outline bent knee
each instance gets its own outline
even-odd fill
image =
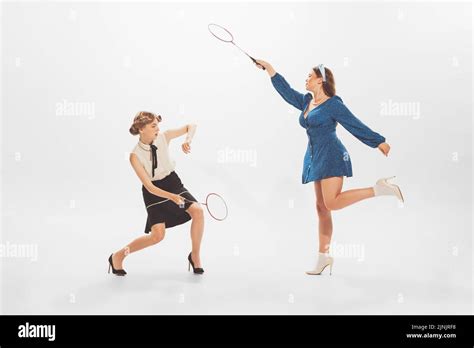
[[[194,220],[196,217],[196,219],[203,218],[204,216],[203,208],[199,205],[197,204],[193,204],[188,210],[188,212]]]
[[[337,204],[335,199],[329,199],[324,201],[324,204],[328,211],[338,210],[339,208]]]
[[[151,233],[150,238],[153,244],[154,244],[158,243],[164,239],[164,233],[157,232],[155,233]]]
[[[324,202],[317,202],[316,207],[318,215],[323,216],[325,216],[329,214],[330,213],[330,209],[326,206]]]
[[[153,226],[150,237],[151,241],[155,244],[158,243],[164,239],[165,235],[165,229],[162,227],[157,227]]]

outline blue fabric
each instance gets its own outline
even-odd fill
[[[293,89],[280,73],[276,73],[271,79],[272,84],[285,101],[300,110],[299,123],[306,131],[308,138],[308,143],[303,165],[302,184],[330,177],[339,176],[352,177],[352,166],[349,153],[336,134],[336,126],[339,122],[344,128],[366,145],[374,148],[386,141],[384,137],[373,131],[359,120],[345,105],[340,97],[336,95],[327,100],[310,111],[305,120],[304,113],[312,99],[312,93],[303,94]]]

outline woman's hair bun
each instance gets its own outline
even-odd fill
[[[132,135],[137,135],[139,133],[136,127],[134,126],[136,125],[132,125],[129,130]]]
[[[141,129],[148,124],[154,122],[152,121],[156,120],[161,123],[162,117],[159,115],[157,115],[153,113],[145,111],[140,111],[142,112],[138,112],[134,118],[132,125],[129,130],[129,131],[132,135],[136,135],[139,134],[139,130]]]

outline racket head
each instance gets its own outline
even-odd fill
[[[225,201],[219,194],[215,193],[209,193],[206,198],[205,204],[208,211],[212,218],[216,219],[214,220],[222,221],[226,219],[228,215],[228,209],[227,205]]]
[[[233,42],[234,39],[232,34],[225,28],[217,24],[211,23],[209,24],[208,25],[208,29],[211,34],[218,39],[224,42]]]

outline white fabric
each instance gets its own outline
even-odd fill
[[[194,124],[190,124],[188,127],[188,132],[186,138],[186,142],[191,143],[195,133],[197,127],[198,126]]]
[[[331,266],[332,265],[334,260],[333,257],[329,256],[329,253],[323,253],[319,252],[317,258],[316,264],[313,270],[305,272],[308,274],[315,275],[321,274],[321,273],[326,267],[327,266]]]
[[[394,185],[392,185],[387,182],[387,178],[383,178],[378,180],[377,179],[376,185],[373,186],[375,196],[390,195],[398,196],[397,195],[397,191]]]
[[[382,184],[378,184],[373,187],[375,196],[390,195],[395,195],[394,189],[388,186]]]
[[[326,82],[326,78],[324,65],[322,64],[321,63],[318,67],[322,76],[324,82]]]
[[[153,181],[162,179],[169,175],[175,168],[176,164],[174,160],[170,157],[168,145],[164,132],[159,132],[157,137],[153,143],[157,148],[157,166],[154,177],[152,177],[152,159],[151,155],[150,146],[139,141],[132,151],[132,152],[136,154],[140,162],[145,169],[150,179]]]

